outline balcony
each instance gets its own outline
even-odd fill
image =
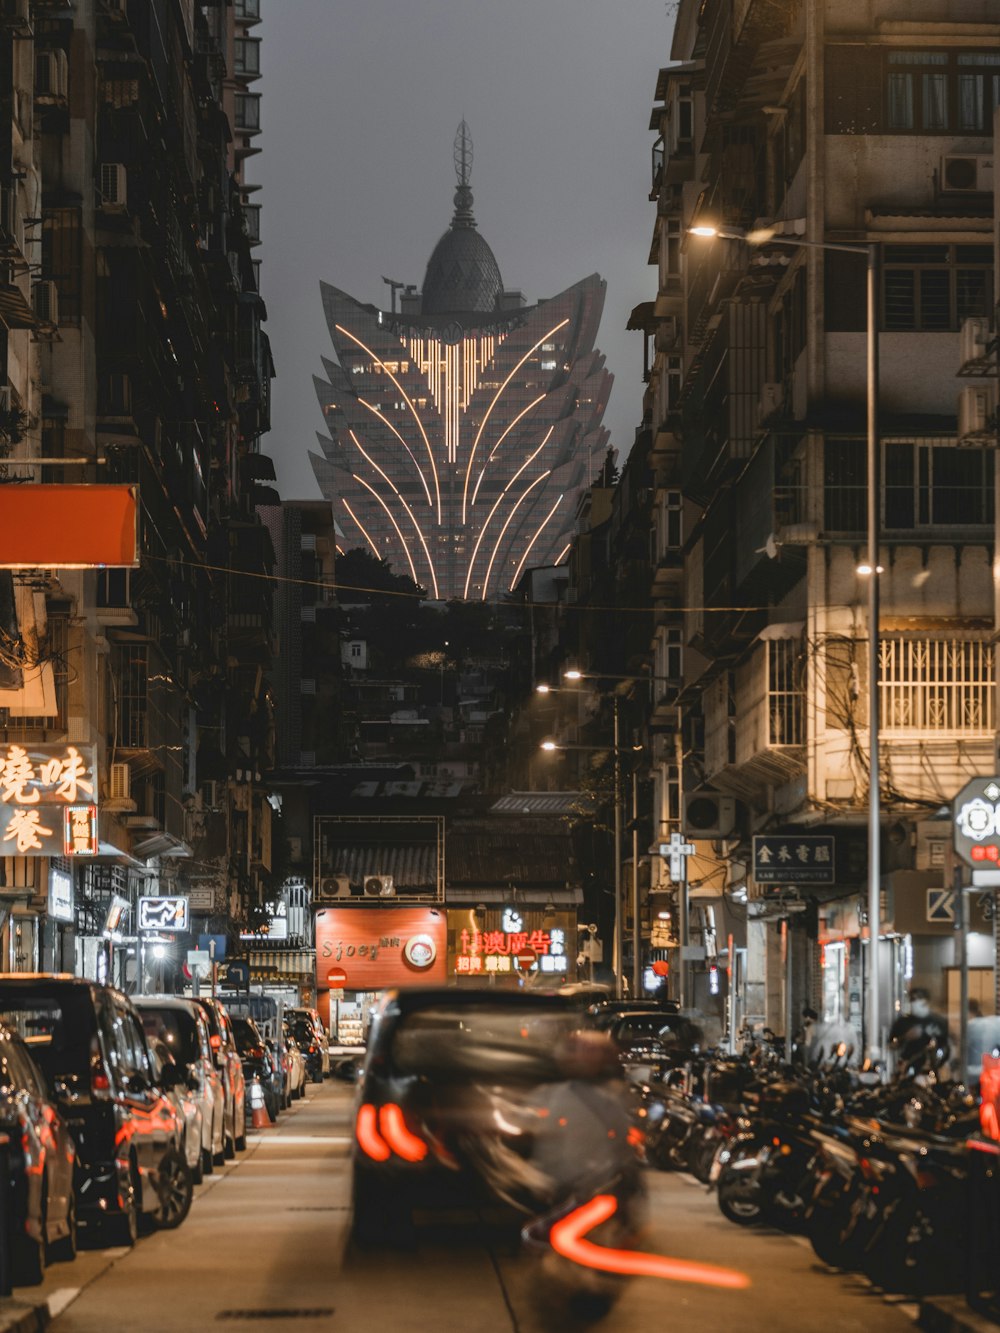
[[[747,658],[732,672],[732,696],[721,679],[705,691],[706,729],[706,776],[720,789],[750,801],[760,796],[762,789],[783,785],[806,773],[805,659],[801,635],[802,625],[776,625],[765,627]]]

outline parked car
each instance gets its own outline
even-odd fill
[[[4,1026],[0,1026],[0,1132],[9,1138],[10,1183],[13,1201],[12,1267],[18,1284],[34,1285],[42,1281],[47,1259],[72,1259],[76,1252],[76,1215],[73,1182],[76,1149],[68,1128],[53,1106],[43,1075],[31,1058],[21,1038]]]
[[[186,1071],[189,1089],[201,1112],[202,1133],[201,1150],[201,1174],[210,1174],[224,1158],[225,1091],[222,1071],[217,1067],[210,1040],[209,1018],[204,1009],[193,1001],[174,996],[143,996],[134,998],[148,1038],[162,1040],[178,1065]]]
[[[290,1068],[290,1097],[295,1100],[304,1096],[307,1079],[306,1059],[294,1034],[286,1024],[283,1035]]]
[[[253,1019],[236,1015],[231,1019],[238,1050],[241,1056],[245,1081],[249,1083],[255,1077],[259,1080],[263,1093],[265,1106],[272,1121],[276,1121],[282,1107],[284,1088],[284,1075],[276,1059],[266,1044],[262,1035]]]
[[[201,1109],[193,1094],[194,1079],[187,1071],[185,1066],[175,1060],[172,1053],[161,1039],[146,1040],[150,1053],[153,1078],[155,1084],[172,1104],[183,1125],[182,1155],[195,1183],[200,1184],[203,1179],[202,1158],[203,1118]]]
[[[303,1050],[309,1075],[313,1082],[320,1082],[330,1075],[329,1037],[317,1009],[293,1007],[285,1011],[286,1020]]]
[[[281,1090],[279,1094],[279,1101],[280,1109],[287,1109],[291,1106],[292,1098],[292,1061],[288,1049],[283,1045],[279,1046],[273,1038],[267,1036],[265,1043],[276,1069],[281,1073]]]
[[[224,1088],[223,1147],[224,1157],[231,1158],[246,1148],[245,1107],[245,1082],[241,1058],[237,1048],[230,1017],[221,1001],[208,997],[200,997],[193,1002],[202,1007],[208,1019],[211,1045],[217,1067],[222,1074]]]
[[[44,1074],[57,1108],[70,1130],[77,1146],[76,1201],[79,1224],[88,1236],[96,1232],[104,1243],[131,1245],[141,1225],[171,1225],[179,1207],[186,1212],[194,1184],[181,1153],[184,1133],[182,1120],[154,1082],[141,1019],[129,999],[115,989],[83,979],[42,974],[0,974],[0,1021],[19,1033]]]

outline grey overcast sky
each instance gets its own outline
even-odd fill
[[[247,162],[247,180],[262,185],[262,286],[276,366],[271,431],[263,446],[274,459],[283,499],[319,497],[307,455],[323,423],[311,380],[332,351],[322,314],[318,283],[328,280],[363,301],[389,307],[389,294],[381,275],[421,286],[430,251],[450,222],[455,181],[451,147],[460,119],[467,118],[474,143],[472,182],[478,226],[496,255],[505,286],[522,290],[530,302],[551,296],[596,270],[608,283],[599,340],[616,380],[605,422],[622,457],[627,454],[642,413],[642,335],[624,330],[632,306],[655,295],[655,271],[646,264],[656,211],[648,199],[651,142],[647,128],[658,69],[668,62],[672,21],[666,0],[262,0],[261,154]]]

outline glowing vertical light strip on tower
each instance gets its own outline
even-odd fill
[[[484,416],[470,451],[464,483],[462,506],[462,520],[463,527],[467,520],[467,500],[469,481],[471,475],[472,465],[479,442],[490,415],[512,379],[524,364],[544,342],[569,323],[568,318],[561,321],[541,337],[516,364],[497,391]]]
[[[510,587],[510,591],[514,589],[530,553],[536,541],[555,513],[564,497],[561,493],[549,513],[540,525],[526,548],[515,572]]]
[[[382,507],[389,519],[399,538],[405,556],[410,567],[412,579],[414,583],[418,582],[415,568],[409,548],[395,519],[382,497],[362,477],[352,473],[352,479],[364,486]]]
[[[399,500],[413,524],[427,559],[433,590],[434,600],[438,600],[438,586],[432,559],[421,529],[406,500],[391,479],[378,465],[364,449],[360,444],[353,430],[348,430],[352,440],[365,459],[386,482]]]
[[[510,479],[494,503],[481,528],[469,562],[463,596],[467,599],[473,570],[480,546],[484,538],[486,530],[498,508],[511,487],[545,446],[555,427],[551,426],[536,450],[529,456],[518,470]]]
[[[345,497],[341,497],[343,504],[351,518],[359,529],[371,547],[376,558],[381,560],[382,558],[377,546],[363,525],[354,513]]]
[[[420,417],[409,396],[394,374],[386,366],[377,354],[352,333],[341,325],[336,323],[335,328],[350,339],[370,356],[382,368],[399,390],[411,411],[423,438],[430,460],[433,473],[437,506],[437,519],[439,525],[442,521],[442,513],[439,481],[432,448]]]
[[[481,601],[485,601],[487,596],[489,582],[492,572],[493,565],[504,537],[520,506],[532,490],[550,474],[549,469],[537,478],[527,487],[513,507],[498,537],[491,556],[484,579]]]

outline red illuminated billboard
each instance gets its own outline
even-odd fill
[[[0,487],[0,568],[80,568],[137,566],[137,486],[96,484],[92,485],[20,484]]]
[[[390,987],[421,985],[444,985],[447,980],[447,919],[445,911],[427,907],[345,908],[338,907],[318,911],[315,920],[317,987],[363,991],[376,991]]]

